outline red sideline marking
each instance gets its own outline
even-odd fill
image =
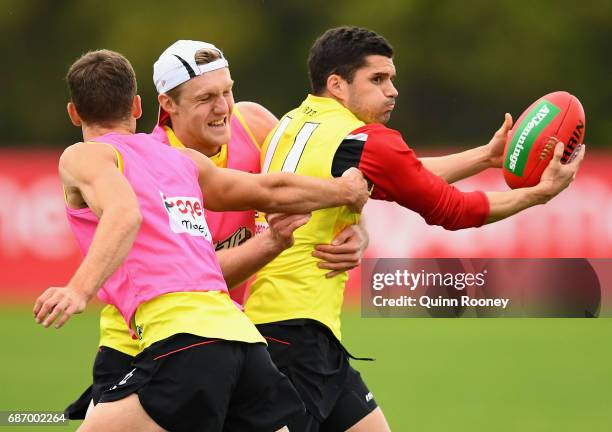
[[[287,345],[291,345],[291,343],[289,342],[280,340],[272,337],[264,336],[265,339],[269,340],[283,344]]]
[[[192,348],[198,346],[215,342],[219,341],[217,340],[212,340],[210,341],[206,341],[197,343],[181,348],[174,350],[162,355],[158,356],[153,359],[155,361],[159,359],[175,353],[178,352]]]

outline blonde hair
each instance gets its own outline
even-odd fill
[[[202,65],[210,63],[221,58],[221,54],[216,49],[203,48],[195,52],[194,58],[197,65]],[[166,93],[174,102],[178,104],[180,99],[183,84],[180,85],[166,92]]]

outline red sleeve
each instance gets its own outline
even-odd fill
[[[420,214],[428,224],[441,226],[450,230],[481,226],[485,222],[489,212],[489,201],[482,191],[470,192],[462,192],[425,168],[412,150],[405,142],[399,133],[380,124],[365,125],[354,131],[351,135],[364,134],[366,138],[358,167],[374,186],[372,198],[393,201]]]

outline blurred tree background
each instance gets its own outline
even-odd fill
[[[69,65],[83,52],[104,47],[123,53],[132,62],[137,74],[145,113],[138,130],[150,131],[157,116],[156,94],[152,82],[152,64],[167,46],[178,39],[208,40],[223,49],[230,62],[235,84],[235,99],[261,102],[278,116],[297,105],[309,90],[305,59],[312,41],[327,28],[346,24],[364,26],[383,34],[394,46],[400,97],[390,126],[400,129],[408,142],[418,148],[433,145],[469,146],[485,142],[501,123],[505,111],[511,112],[515,118],[534,100],[549,91],[566,90],[580,97],[587,114],[587,143],[597,146],[612,146],[608,132],[612,127],[612,4],[609,0],[520,2],[509,0],[492,1],[362,0],[342,1],[232,0],[199,2],[195,0],[152,1],[30,0],[0,0],[0,45],[2,54],[0,114],[1,146],[63,147],[80,139],[80,131],[70,125],[64,110],[68,94],[63,77]]]

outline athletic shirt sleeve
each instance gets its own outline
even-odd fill
[[[489,212],[489,202],[483,191],[462,192],[425,168],[413,151],[405,142],[399,133],[380,124],[370,124],[357,129],[347,136],[339,146],[332,164],[332,173],[334,177],[341,176],[346,169],[353,167],[359,168],[373,188],[371,198],[396,202],[402,206],[419,213],[429,225],[439,225],[449,230],[454,230],[481,226],[485,222]]]

